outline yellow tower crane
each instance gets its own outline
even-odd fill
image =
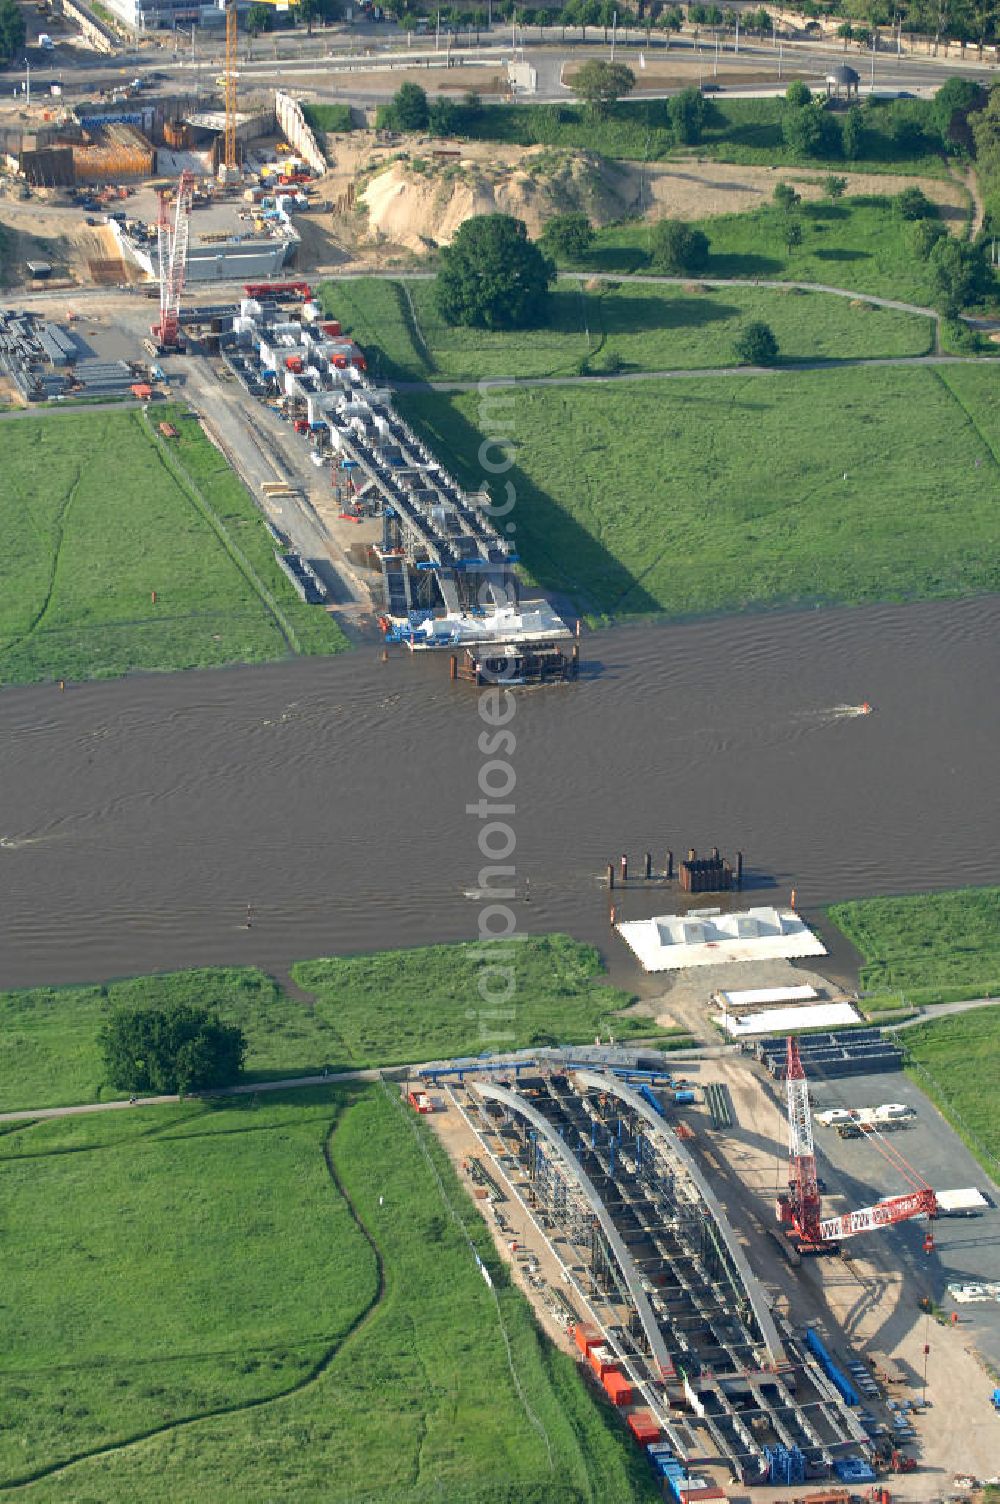
[[[223,163],[227,179],[231,179],[237,172],[236,139],[237,92],[237,0],[226,0],[226,25],[224,87],[225,121]]]

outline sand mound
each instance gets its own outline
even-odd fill
[[[461,222],[474,215],[504,211],[524,220],[533,238],[554,213],[581,211],[597,226],[632,217],[655,220],[665,216],[692,219],[755,209],[771,201],[776,178],[772,167],[744,166],[695,160],[644,164],[610,161],[586,152],[540,146],[525,149],[493,143],[444,143],[426,140],[388,161],[355,164],[359,200],[367,212],[368,241],[421,253],[450,242]],[[920,180],[922,188],[938,205],[946,222],[965,224],[960,187],[950,180]],[[846,173],[848,194],[894,193],[914,181],[904,176]],[[814,172],[782,169],[782,177],[794,183],[804,199],[817,199],[824,191]]]
[[[520,160],[483,162],[466,159],[429,159],[416,156],[398,160],[369,180],[360,197],[367,209],[370,236],[421,252],[450,242],[459,226],[471,216],[495,212],[509,213],[525,221],[530,234],[537,235],[547,219],[559,212],[584,211],[596,225],[619,218],[628,211],[632,194],[630,176],[591,154],[540,147],[519,154]]]

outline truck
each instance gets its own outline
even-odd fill
[[[844,1108],[830,1109],[816,1114],[815,1119],[821,1126],[835,1128],[842,1137],[856,1137],[862,1133],[877,1132],[881,1133],[897,1131],[912,1126],[916,1118],[916,1110],[906,1104],[886,1103],[876,1107]],[[853,1126],[857,1131],[849,1131]]]
[[[977,1216],[991,1204],[988,1200],[976,1187],[971,1187],[937,1192],[937,1215],[942,1216]]]

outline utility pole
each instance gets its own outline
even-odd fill
[[[617,9],[613,13],[613,15],[610,60],[614,62],[616,41],[617,19]]]
[[[740,15],[738,9],[735,14],[735,55],[739,55],[739,37]]]
[[[30,93],[30,61],[25,57],[26,79],[25,86],[26,108],[30,109],[31,98]]]
[[[875,80],[875,67],[877,36],[877,32],[873,31],[872,40],[871,73],[871,91],[874,92]]]

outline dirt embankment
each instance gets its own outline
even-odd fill
[[[373,240],[398,244],[418,252],[450,242],[459,226],[470,216],[502,211],[522,219],[535,236],[554,213],[584,211],[595,224],[607,223],[631,211],[636,199],[636,187],[629,173],[588,153],[536,146],[516,153],[494,154],[489,162],[454,152],[454,156],[423,157],[416,155],[393,162],[367,182],[359,196],[367,211],[369,234]]]
[[[451,240],[462,221],[474,215],[501,211],[523,219],[534,237],[553,214],[581,210],[597,226],[631,216],[697,218],[756,209],[771,201],[775,184],[780,178],[794,183],[805,200],[822,197],[823,181],[817,170],[743,166],[694,159],[646,165],[610,161],[585,152],[550,147],[494,148],[486,154],[482,145],[423,143],[360,175],[358,201],[366,218],[368,245],[395,245],[419,254]],[[938,204],[947,223],[963,225],[966,212],[961,185],[949,180],[922,179],[919,186]],[[846,173],[848,195],[895,194],[914,180],[905,176]]]

